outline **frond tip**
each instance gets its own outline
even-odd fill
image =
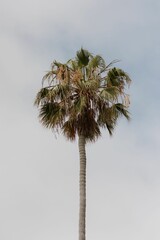
[[[117,103],[116,105],[115,103],[115,106],[117,113],[118,116],[117,117],[121,116],[119,115],[123,116],[128,120],[130,120],[130,116],[128,111],[126,107],[122,104],[121,103]]]

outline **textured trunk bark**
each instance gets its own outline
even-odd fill
[[[80,164],[80,171],[79,182],[80,200],[79,218],[79,240],[85,240],[86,238],[85,230],[86,220],[85,222],[86,214],[86,159],[85,142],[85,137],[83,136],[79,136],[79,146]]]

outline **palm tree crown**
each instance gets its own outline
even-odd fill
[[[118,118],[122,115],[128,119],[129,119],[128,107],[129,101],[128,95],[125,92],[125,87],[130,84],[131,81],[128,75],[122,70],[111,65],[116,62],[114,61],[108,65],[107,65],[102,57],[98,55],[95,56],[86,50],[80,49],[77,53],[75,59],[71,59],[65,64],[55,61],[51,64],[51,69],[43,78],[43,86],[36,96],[35,104],[39,107],[39,116],[40,120],[45,127],[62,131],[63,133],[68,139],[73,140],[78,136],[84,136],[86,141],[95,141],[101,134],[101,129],[106,127],[110,135],[112,134],[117,122]]]

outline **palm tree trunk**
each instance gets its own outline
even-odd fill
[[[78,142],[80,158],[80,170],[79,183],[80,197],[80,201],[79,218],[79,240],[85,240],[85,227],[86,221],[85,223],[86,213],[86,159],[85,142],[85,137],[83,136],[79,136],[79,142]]]

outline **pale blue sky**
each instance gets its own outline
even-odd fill
[[[82,46],[93,53],[102,55],[107,62],[117,59],[122,60],[115,65],[122,68],[129,74],[133,81],[129,92],[131,96],[131,113],[132,119],[130,123],[121,119],[112,139],[106,132],[96,144],[87,146],[87,155],[88,159],[87,172],[87,239],[134,240],[160,240],[159,226],[160,218],[160,129],[159,120],[160,116],[159,101],[160,78],[159,73],[160,39],[159,27],[160,23],[160,2],[156,0],[129,1],[125,0],[91,0],[74,1],[54,0],[32,0],[25,1],[16,0],[12,2],[8,0],[2,0],[0,10],[0,73],[1,77],[0,98],[1,119],[0,130],[0,142],[1,146],[0,157],[0,240],[49,240],[53,239],[62,240],[75,240],[78,236],[78,176],[79,164],[77,143],[69,143],[61,136],[56,139],[53,133],[41,127],[37,118],[38,112],[33,106],[34,98],[41,85],[41,80],[53,60],[65,61],[75,56],[76,51]]]

